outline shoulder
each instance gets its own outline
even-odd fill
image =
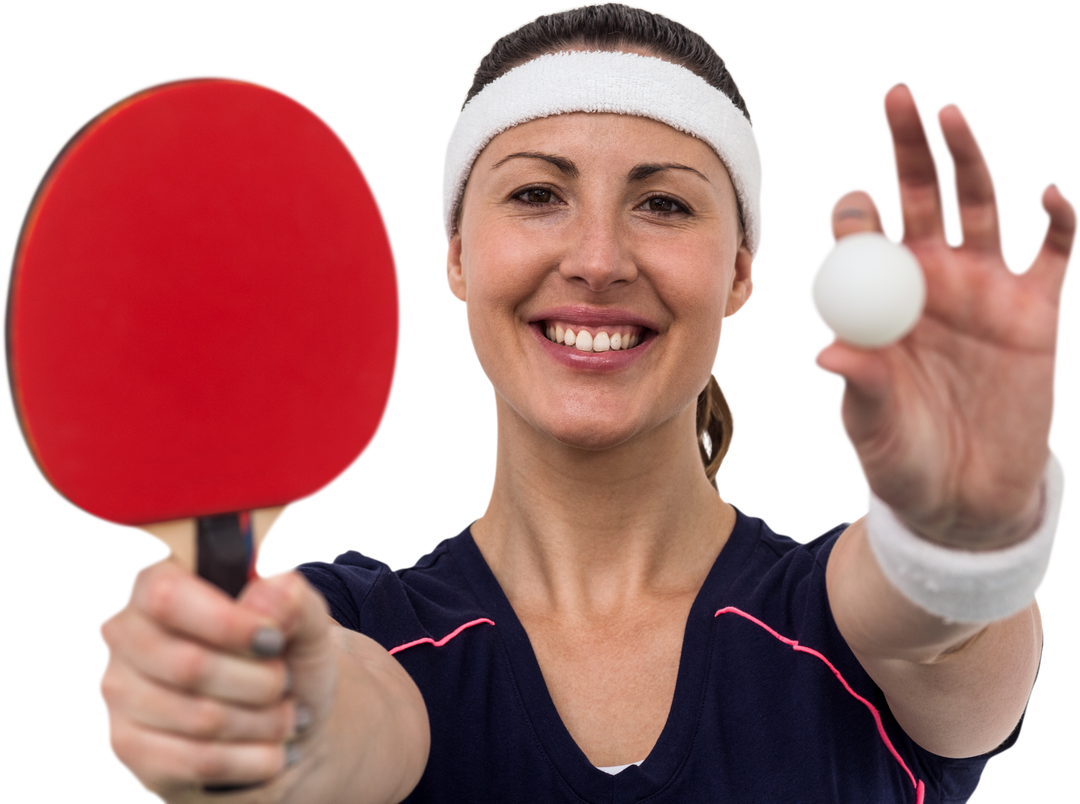
[[[409,564],[394,566],[377,555],[353,548],[336,552],[332,560],[311,560],[298,563],[295,567],[326,600],[330,615],[342,627],[365,634],[393,653],[406,647],[439,641],[464,622],[478,617],[475,593],[475,563],[468,539],[469,528],[466,524],[457,533],[441,538]]]
[[[849,527],[850,523],[841,523],[822,534],[805,542],[798,541],[788,536],[779,534],[772,530],[764,520],[745,514],[737,509],[737,521],[733,535],[752,541],[761,550],[772,554],[777,561],[796,559],[805,557],[826,559],[837,538]],[[758,560],[769,561],[763,555]]]

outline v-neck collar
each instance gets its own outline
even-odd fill
[[[565,782],[584,800],[599,802],[633,802],[657,792],[673,781],[689,756],[698,726],[698,718],[703,706],[712,654],[713,615],[756,545],[756,527],[736,508],[736,521],[730,536],[720,552],[695,599],[687,619],[674,694],[667,721],[653,749],[640,765],[629,767],[613,776],[593,766],[565,727],[549,693],[528,635],[468,530],[451,543],[452,555],[482,606],[491,613],[526,714],[546,755]]]

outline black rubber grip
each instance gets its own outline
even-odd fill
[[[252,541],[248,514],[245,512],[201,517],[197,518],[197,571],[199,576],[213,583],[233,597],[237,597],[248,579],[253,557]],[[224,794],[246,790],[261,786],[262,785],[204,785],[203,792],[215,794]]]
[[[197,574],[214,584],[233,597],[238,595],[247,582],[252,562],[252,543],[248,512],[198,517],[197,522]]]

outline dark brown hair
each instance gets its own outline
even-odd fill
[[[686,68],[729,97],[749,121],[750,115],[734,81],[721,58],[702,37],[680,24],[657,14],[619,4],[611,3],[585,7],[540,17],[498,40],[481,62],[466,98],[466,104],[487,85],[512,69],[540,56],[573,48],[615,51],[625,48],[638,48]],[[730,444],[733,427],[732,415],[722,392],[713,376],[698,396],[696,426],[700,454],[708,480],[716,487],[715,477]]]

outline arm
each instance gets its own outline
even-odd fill
[[[1076,223],[1072,209],[1053,186],[1042,197],[1051,222],[1042,250],[1026,274],[1011,274],[1001,256],[994,194],[988,171],[967,124],[954,106],[943,110],[939,119],[955,164],[964,243],[955,249],[946,243],[935,168],[911,95],[903,86],[888,94],[886,108],[895,145],[905,228],[904,242],[920,260],[927,278],[927,309],[914,331],[900,343],[870,352],[836,342],[821,353],[819,364],[845,377],[844,421],[872,490],[891,507],[909,530],[946,547],[975,551],[1009,547],[1031,534],[1040,518],[1041,483],[1048,456],[1058,304]],[[1023,711],[1038,667],[1042,636],[1036,605],[996,623],[957,624],[934,616],[908,600],[886,580],[867,542],[864,520],[843,534],[830,558],[827,574],[829,600],[839,629],[869,674],[884,691],[900,725],[924,748],[944,756],[969,756],[991,750],[1009,735]],[[882,230],[875,207],[865,194],[853,193],[840,200],[833,217],[835,235]]]
[[[951,624],[919,608],[893,587],[882,573],[867,543],[863,519],[847,529],[833,549],[827,569],[828,594],[838,628],[866,671],[884,692],[894,715],[909,736],[928,751],[947,757],[973,756],[992,750],[1007,738],[1023,714],[1040,660],[1042,633],[1038,609],[1035,604],[1009,618],[989,624]]]

